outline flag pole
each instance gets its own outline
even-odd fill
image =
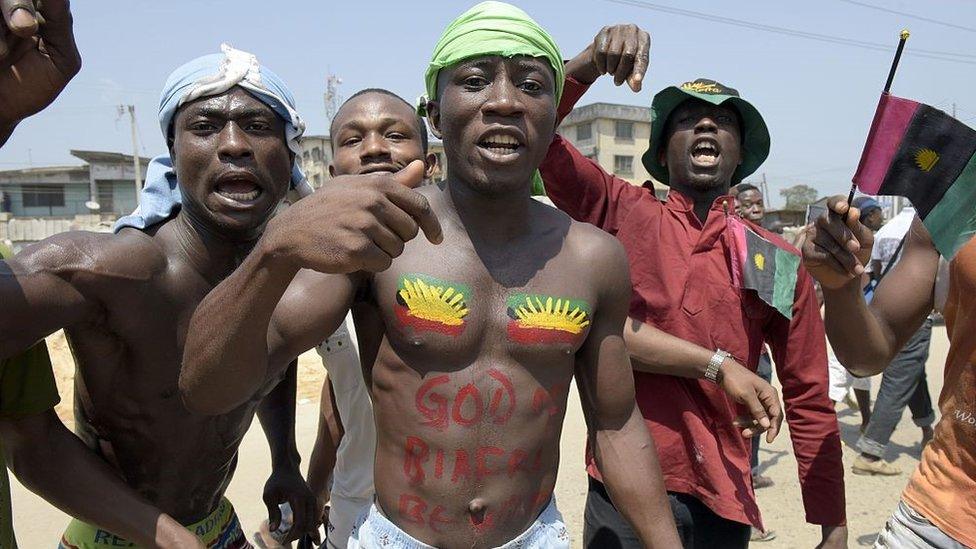
[[[900,38],[891,67],[884,87],[883,94],[889,94],[890,90],[896,70],[900,61],[901,56],[903,52],[905,44],[910,35],[909,29],[903,29],[900,33]],[[852,182],[847,201],[848,205],[852,204],[856,190],[856,183]],[[846,218],[846,213],[844,217]]]

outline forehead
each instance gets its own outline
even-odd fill
[[[741,201],[758,201],[763,199],[762,195],[759,191],[750,189],[738,193],[737,198]]]
[[[486,70],[497,70],[503,66],[513,70],[532,71],[540,71],[555,78],[555,71],[546,58],[521,55],[506,57],[498,55],[488,55],[464,60],[441,70],[438,76],[439,81],[456,71],[471,68],[480,68]]]
[[[177,113],[177,117],[190,114],[224,114],[228,116],[232,116],[243,113],[250,115],[261,114],[277,117],[274,111],[267,105],[242,88],[236,86],[221,94],[200,98],[182,105]]]
[[[708,116],[727,115],[738,116],[736,109],[730,106],[723,104],[717,105],[695,98],[689,98],[677,106],[672,113],[672,120],[677,114],[685,115]]]
[[[413,108],[399,98],[381,92],[371,92],[356,97],[346,102],[340,109],[335,118],[335,126],[337,130],[351,126],[361,126],[394,122],[400,122],[411,125],[416,123],[417,115]]]

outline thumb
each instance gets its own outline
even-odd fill
[[[393,179],[397,182],[411,189],[417,187],[423,182],[425,167],[423,160],[415,160],[393,175]]]

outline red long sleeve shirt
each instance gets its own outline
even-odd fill
[[[801,266],[796,285],[792,320],[785,318],[750,291],[741,291],[733,285],[729,254],[725,236],[726,216],[735,214],[733,199],[726,195],[715,200],[703,225],[696,216],[691,199],[673,190],[665,203],[657,199],[649,182],[640,188],[609,174],[557,134],[540,169],[547,193],[555,205],[577,220],[591,223],[616,236],[626,248],[633,286],[629,316],[708,349],[725,349],[739,362],[755,370],[765,340],[770,345],[780,380],[808,523],[839,526],[846,523],[842,456],[836,416],[828,396],[828,379],[824,330],[811,278]],[[657,447],[667,490],[694,495],[721,517],[762,527],[751,482],[750,445],[732,424],[740,411],[720,388],[709,381],[635,371],[636,400]],[[570,112],[588,87],[568,78],[559,108],[560,120]],[[757,233],[794,253],[799,253],[775,234],[751,224]],[[589,474],[601,478],[590,451],[586,451]]]

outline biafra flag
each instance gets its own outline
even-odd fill
[[[976,231],[976,131],[945,113],[930,106],[887,94],[882,95],[853,181],[862,192],[873,195],[899,195],[909,198],[932,237],[937,250],[950,261],[957,250],[971,238]]]
[[[800,260],[799,256],[778,246],[762,237],[734,216],[728,216],[728,225],[731,241],[733,282],[740,288],[754,290],[763,301],[771,306],[788,319],[792,319],[792,310]]]

